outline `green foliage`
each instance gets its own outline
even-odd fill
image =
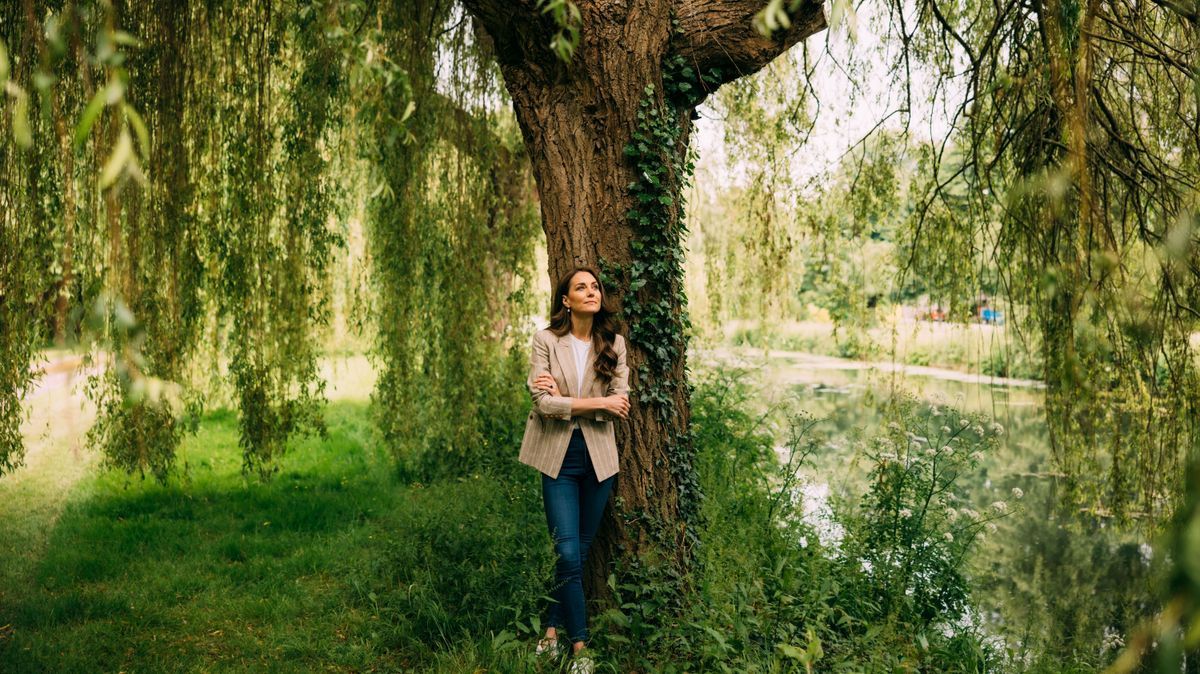
[[[359,588],[355,602],[378,619],[382,645],[400,652],[413,663],[432,660],[438,652],[456,649],[464,641],[483,641],[478,637],[506,631],[526,642],[545,630],[537,618],[543,594],[554,578],[554,555],[538,493],[529,480],[502,481],[491,473],[411,487],[406,505],[388,514],[381,523],[390,531],[404,531],[403,537],[390,536],[369,570],[370,582]]]
[[[533,311],[531,295],[516,292],[533,284],[533,246],[540,231],[526,163],[515,124],[504,118],[471,112],[501,92],[499,80],[486,54],[470,36],[470,25],[451,15],[451,7],[396,7],[383,13],[382,47],[403,58],[397,64],[420,103],[407,119],[405,135],[397,139],[394,121],[408,114],[408,100],[383,97],[374,101],[360,159],[367,165],[362,172],[379,185],[366,204],[372,262],[371,277],[374,354],[381,367],[373,402],[383,437],[408,474],[424,476],[464,474],[496,463],[513,443],[528,407],[528,395],[523,389],[529,339],[524,319]],[[453,98],[436,92],[438,50],[449,49],[455,65],[448,77],[462,86]],[[384,75],[367,73],[360,82],[365,94],[388,91],[376,80]],[[452,26],[442,39],[442,25]]]
[[[110,473],[88,475],[71,493],[53,528],[44,507],[11,482],[0,483],[1,497],[26,494],[27,517],[0,518],[0,537],[29,526],[36,553],[0,559],[0,578],[6,579],[0,616],[0,659],[16,669],[188,670],[196,661],[223,668],[377,668],[441,672],[534,670],[533,645],[545,626],[536,619],[553,572],[553,549],[534,475],[503,468],[418,481],[396,478],[391,453],[379,442],[368,405],[337,403],[327,408],[328,440],[303,439],[281,459],[278,476],[267,484],[242,473],[237,412],[221,411],[200,418],[198,433],[182,440],[177,461],[188,468],[161,484]],[[947,471],[968,466],[979,435],[973,427],[959,432],[953,455],[902,454],[909,432],[934,439],[958,414],[943,408],[937,421],[922,418],[902,400],[896,403],[897,426],[860,442],[873,457],[874,486],[835,502],[831,520],[845,531],[840,543],[827,539],[810,517],[800,478],[826,443],[811,419],[801,416],[782,426],[750,409],[762,395],[746,383],[746,373],[719,371],[701,377],[692,396],[697,472],[706,497],[692,592],[681,596],[661,560],[642,559],[643,575],[613,574],[618,607],[591,619],[598,662],[619,671],[805,671],[806,661],[814,671],[1027,671],[994,655],[975,628],[956,626],[944,607],[962,598],[962,586],[936,587],[921,572],[928,549],[939,581],[962,575],[953,563],[995,511],[975,517],[961,510],[981,507],[955,500],[930,508],[931,518],[915,518],[937,471],[949,494],[964,491]],[[876,570],[884,558],[913,558],[912,573],[871,574],[861,564],[871,554]],[[1094,671],[1081,656],[1040,671]],[[1081,573],[1094,563],[1086,556],[1072,559]],[[511,442],[498,427],[491,446]],[[914,462],[907,475],[898,470],[904,457]],[[896,525],[906,507],[915,516]],[[1041,594],[1063,593],[1051,584]],[[1046,552],[1063,549],[1050,540]]]
[[[792,176],[790,140],[808,133],[812,123],[809,108],[810,97],[802,86],[803,63],[790,52],[773,62],[758,76],[740,78],[721,87],[712,98],[728,121],[724,126],[724,140],[729,155],[737,160],[730,168],[747,175],[744,182],[719,176],[705,177],[721,185],[720,191],[704,189],[692,199],[699,202],[690,216],[701,230],[705,286],[697,298],[707,302],[707,310],[699,318],[708,330],[729,320],[750,315],[761,317],[788,315],[792,309],[789,297],[796,282],[796,257],[803,244],[800,234],[792,225],[791,202],[799,189]]]
[[[994,448],[1001,428],[980,415],[963,415],[951,408],[934,408],[928,417],[919,416],[915,398],[895,398],[887,415],[896,418],[868,447],[865,455],[875,463],[869,475],[870,491],[857,505],[862,522],[853,527],[848,549],[863,561],[882,620],[897,620],[925,627],[963,615],[967,607],[967,589],[961,566],[973,539],[991,522],[1007,513],[1008,504],[998,500],[985,514],[976,511],[952,491],[958,478],[974,469],[984,453]]]
[[[498,73],[451,8],[382,7],[355,0],[193,4],[159,0],[123,11],[87,6],[37,13],[38,22],[5,19],[0,40],[23,49],[12,56],[11,78],[34,81],[33,146],[0,159],[14,189],[4,191],[4,244],[19,255],[4,258],[5,319],[0,331],[6,387],[0,420],[0,473],[20,462],[19,405],[34,347],[50,340],[92,348],[91,362],[116,367],[96,374],[89,389],[101,412],[90,438],[113,466],[166,479],[180,441],[206,397],[237,401],[245,469],[267,477],[297,435],[323,429],[324,388],[318,365],[333,292],[356,295],[355,327],[376,337],[384,369],[378,399],[384,435],[395,448],[423,445],[450,470],[460,470],[482,457],[471,452],[495,423],[508,428],[522,401],[498,380],[481,387],[468,375],[502,362],[481,378],[513,375],[510,345],[526,343],[519,320],[528,313],[533,244],[537,233],[536,205],[519,137],[511,120],[466,112],[500,91]],[[346,221],[366,217],[372,286],[332,283],[352,229]],[[458,55],[451,79],[462,85],[460,101],[442,97],[433,90],[435,55],[445,47]],[[133,398],[146,387],[173,391],[169,406]],[[480,413],[509,404],[497,418]]]
[[[1104,6],[1074,2],[1038,4],[971,2],[949,9],[936,2],[918,2],[913,8],[890,2],[889,34],[904,46],[894,73],[911,98],[918,72],[924,89],[963,92],[940,100],[961,123],[951,138],[922,158],[924,181],[905,237],[916,272],[962,298],[961,271],[946,263],[933,278],[918,249],[924,244],[956,260],[974,259],[1022,312],[1015,317],[1024,331],[1038,334],[1043,351],[1050,428],[1059,467],[1070,476],[1065,498],[1103,514],[1161,519],[1176,505],[1186,462],[1200,442],[1195,420],[1200,391],[1195,348],[1188,343],[1200,324],[1195,302],[1200,284],[1195,217],[1200,158],[1194,90],[1199,51],[1195,39],[1195,17],[1166,6]]]
[[[163,483],[137,480],[117,472],[86,475],[53,522],[41,522],[32,565],[5,588],[0,620],[8,629],[0,633],[0,660],[16,671],[119,670],[186,671],[198,668],[368,668],[392,661],[375,621],[361,610],[356,592],[374,579],[372,564],[383,559],[384,538],[396,535],[383,519],[408,507],[407,492],[392,482],[389,457],[371,448],[369,417],[364,403],[330,405],[328,441],[302,440],[286,458],[278,477],[267,484],[247,480],[241,468],[237,414],[226,410],[204,416],[197,432],[180,443],[178,461],[188,467]],[[46,516],[35,494],[24,502],[28,518]],[[46,451],[71,456],[67,447],[53,447]],[[12,556],[0,563],[11,572]]]
[[[664,422],[674,409],[673,378],[666,376],[681,358],[686,346],[687,314],[676,308],[687,300],[680,291],[683,257],[681,239],[686,231],[681,215],[680,189],[690,175],[693,165],[679,145],[679,126],[674,109],[658,104],[653,85],[647,85],[638,113],[639,125],[625,149],[625,155],[633,165],[638,179],[628,186],[638,205],[627,214],[636,233],[630,247],[634,256],[628,270],[629,294],[623,309],[630,323],[630,339],[635,343],[648,345],[643,382],[638,394],[641,401],[652,406]]]
[[[628,186],[635,205],[627,214],[633,232],[630,264],[622,268],[601,260],[602,275],[618,277],[618,284],[628,289],[621,311],[629,326],[629,341],[642,347],[647,359],[639,365],[636,378],[638,400],[652,410],[665,434],[666,461],[678,496],[680,522],[665,522],[645,513],[627,511],[617,502],[629,524],[637,523],[654,541],[664,559],[669,553],[687,561],[699,541],[696,532],[702,496],[694,468],[694,448],[687,420],[680,415],[682,398],[686,410],[686,373],[677,372],[676,364],[684,361],[690,323],[684,286],[684,255],[682,243],[687,231],[684,219],[684,190],[694,171],[694,162],[681,132],[687,115],[719,76],[719,71],[698,73],[680,56],[670,56],[663,64],[661,94],[651,83],[645,87],[637,115],[637,126],[623,152],[637,178]],[[684,582],[679,569],[660,565],[651,560],[634,560],[617,574],[623,579],[639,577],[674,585]]]
[[[617,668],[662,671],[791,671],[811,665],[813,671],[992,671],[997,661],[976,628],[958,625],[967,603],[962,560],[975,538],[1000,512],[978,514],[950,496],[962,471],[977,459],[971,452],[988,450],[996,433],[959,425],[959,414],[944,409],[940,418],[957,426],[949,432],[932,431],[956,451],[925,455],[926,441],[910,450],[908,434],[923,426],[912,400],[898,400],[893,411],[898,423],[869,441],[875,459],[871,491],[859,498],[849,495],[831,520],[815,522],[803,514],[806,506],[797,473],[822,446],[813,420],[803,415],[788,417],[780,447],[767,417],[748,412],[755,393],[738,371],[716,370],[698,382],[692,398],[698,472],[705,495],[701,548],[696,559],[694,592],[683,599],[683,615],[667,621],[663,613],[681,602],[661,560],[636,560],[636,573],[622,568],[608,580],[619,603],[596,619],[595,640],[601,651],[618,652]],[[840,541],[824,539],[834,527],[844,532]],[[899,442],[899,454],[884,445]]]
[[[333,30],[345,7],[337,3],[209,3],[202,6],[163,0],[116,12],[112,7],[85,5],[31,12],[4,24],[23,49],[12,76],[31,79],[39,106],[31,152],[3,155],[4,170],[25,176],[19,203],[4,223],[6,235],[29,237],[19,261],[36,265],[14,273],[38,300],[25,306],[23,321],[35,341],[87,345],[93,362],[108,368],[93,375],[89,391],[101,411],[90,437],[109,465],[166,479],[180,441],[203,400],[195,375],[199,360],[209,360],[201,377],[227,373],[241,405],[245,467],[266,476],[294,434],[321,427],[322,385],[318,382],[316,329],[328,320],[324,278],[340,240],[327,222],[339,197],[329,188],[327,149],[346,91],[340,78],[341,47]],[[172,405],[143,400],[143,391],[172,390]],[[13,344],[6,320],[0,343]]]

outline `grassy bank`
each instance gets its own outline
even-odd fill
[[[165,486],[92,470],[72,484],[66,497],[0,481],[6,501],[36,513],[39,499],[64,499],[43,533],[31,534],[12,507],[0,525],[0,537],[42,538],[34,554],[0,557],[6,582],[0,597],[0,660],[6,671],[556,671],[563,663],[538,663],[532,653],[538,615],[553,573],[552,544],[545,528],[537,474],[515,463],[515,447],[503,447],[512,469],[419,482],[378,446],[366,402],[342,401],[328,407],[329,437],[302,440],[284,459],[279,473],[268,484],[243,478],[234,415],[211,413],[181,450],[184,472]],[[835,509],[845,538],[829,546],[806,519],[775,458],[775,440],[746,409],[746,391],[734,379],[701,380],[695,394],[696,465],[705,495],[693,595],[672,598],[650,575],[618,577],[619,606],[593,615],[594,648],[601,671],[834,671],[980,671],[996,661],[978,632],[953,627],[967,593],[955,564],[882,574],[863,562],[884,555],[926,555],[933,544],[944,561],[959,558],[932,525],[894,526],[898,514],[914,508],[920,491],[860,495]],[[679,614],[660,610],[669,603],[683,606]]]
[[[838,330],[829,322],[780,322],[764,327],[757,321],[733,321],[724,331],[724,346],[750,346],[870,361],[892,361],[908,365],[929,366],[989,376],[1040,379],[1042,375],[1040,359],[1033,344],[1023,345],[1007,326],[895,320],[868,329],[844,327]]]
[[[300,442],[274,480],[264,485],[241,477],[235,418],[226,412],[210,415],[181,451],[187,472],[166,486],[110,474],[88,476],[73,488],[82,496],[68,501],[36,562],[5,555],[6,583],[0,596],[0,661],[5,671],[354,670],[392,671],[437,663],[438,656],[464,646],[485,649],[490,642],[476,630],[508,624],[521,610],[490,599],[533,602],[551,552],[537,545],[545,525],[529,484],[496,485],[480,477],[431,485],[395,483],[390,457],[372,448],[366,405],[340,402],[329,408],[330,437]],[[22,520],[5,518],[0,535],[7,540]],[[36,510],[36,493],[22,491],[24,504]],[[476,637],[464,641],[459,628],[472,628]],[[472,597],[481,604],[473,611],[468,607]]]

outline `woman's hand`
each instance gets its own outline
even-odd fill
[[[602,398],[604,405],[604,410],[623,419],[627,418],[630,406],[627,395],[612,395]]]
[[[535,387],[547,391],[554,396],[559,396],[560,394],[556,383],[552,375],[548,373],[541,373],[533,382]]]

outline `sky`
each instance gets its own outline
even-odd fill
[[[884,43],[885,26],[879,25],[887,18],[873,11],[877,3],[861,3],[854,18],[808,38],[806,45],[815,64],[812,84],[820,103],[809,107],[817,113],[812,133],[792,155],[792,184],[803,185],[833,169],[846,152],[883,120],[881,128],[898,130],[902,127],[903,115],[893,113],[905,105],[905,88],[888,73],[889,66],[899,60],[898,45]],[[698,169],[719,176],[735,184],[745,180],[746,171],[729,157],[724,141],[726,122],[710,100],[699,108],[701,119],[697,121],[694,145],[699,153]],[[913,109],[908,121],[913,137],[940,140],[948,135],[951,120],[944,103],[962,99],[962,86],[950,89],[939,105],[929,102],[928,92],[934,87],[934,77],[918,70],[913,73]],[[802,49],[796,45],[788,55],[801,60]],[[753,77],[770,77],[774,74],[768,68]],[[830,7],[826,2],[826,15],[830,17]]]

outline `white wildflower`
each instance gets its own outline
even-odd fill
[[[972,432],[977,435],[980,436],[984,435],[985,432],[982,426],[976,425],[972,428]]]
[[[981,461],[983,457],[982,453],[978,451],[973,451],[970,455],[971,460],[976,462]]]
[[[1116,629],[1110,626],[1105,628],[1101,644],[1101,653],[1111,650],[1117,650],[1123,648],[1125,644],[1124,640],[1120,632]]]
[[[953,449],[950,445],[946,445],[944,446],[943,446],[941,451],[946,454],[953,454]]]
[[[901,508],[898,515],[902,518],[908,518],[912,516],[912,511],[908,508]]]
[[[933,407],[932,405],[930,412],[931,416],[936,417],[940,416],[940,410],[938,406],[934,405]]]
[[[1002,513],[1006,512],[1008,507],[1006,501],[997,501],[991,504],[991,508],[998,513]]]
[[[934,456],[938,453],[936,449],[932,447],[929,447],[925,449],[924,453],[928,456]]]
[[[1153,548],[1148,544],[1143,542],[1139,546],[1139,551],[1144,565],[1150,566],[1149,565],[1153,557]]]
[[[953,534],[950,532],[945,532],[944,537],[944,539],[948,542],[953,542],[954,538]]]
[[[944,434],[948,434],[952,431],[951,430],[948,426],[943,426],[940,428],[940,432]]]
[[[900,426],[896,421],[892,421],[887,424],[887,429],[894,431],[900,431]]]
[[[990,533],[995,533],[997,530],[997,526],[992,522],[988,522],[986,525],[986,530]]]
[[[966,419],[960,419],[959,423],[960,427],[965,428],[970,425],[970,422]]]
[[[1013,487],[1011,491],[1012,497],[1018,500],[1023,498],[1024,494],[1023,490],[1018,487]]]
[[[990,427],[991,431],[997,435],[1001,435],[1004,433],[1004,429],[1002,425],[997,422],[993,422]]]

